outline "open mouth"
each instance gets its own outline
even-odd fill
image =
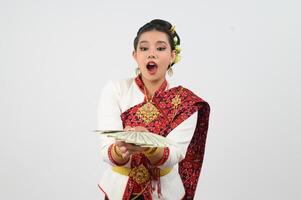
[[[154,62],[148,62],[146,66],[147,69],[150,74],[155,74],[157,70],[158,67],[156,63]]]

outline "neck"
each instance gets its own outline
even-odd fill
[[[155,81],[149,81],[142,77],[142,80],[144,84],[146,91],[148,97],[151,98],[154,94],[160,87],[165,80],[166,79],[162,79]]]

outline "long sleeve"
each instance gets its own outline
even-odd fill
[[[186,154],[187,150],[188,147],[192,138],[196,127],[197,121],[197,112],[193,114],[187,119],[174,129],[168,134],[167,138],[171,140],[175,145],[169,147],[169,154],[167,160],[161,165],[157,167],[161,168],[168,168],[173,166],[177,164],[182,160],[183,160]]]
[[[98,102],[97,121],[97,129],[100,130],[121,130],[123,129],[122,122],[120,116],[121,115],[121,111],[119,103],[120,96],[120,92],[116,86],[110,80],[104,87],[100,96],[99,103]],[[101,135],[100,136],[100,153],[101,159],[108,163],[112,165],[115,165],[111,161],[108,156],[108,149],[111,144],[114,143],[114,139],[106,137],[107,136]]]

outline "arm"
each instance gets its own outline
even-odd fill
[[[120,116],[121,114],[121,110],[119,105],[120,97],[120,92],[117,87],[112,82],[108,82],[103,89],[99,99],[97,117],[98,115],[97,125],[97,129],[102,130],[123,130],[122,121]],[[112,165],[120,164],[121,165],[126,163],[126,160],[122,159],[116,154],[115,149],[113,145],[115,141],[111,138],[109,138],[103,135],[100,135],[100,156],[102,160]],[[118,162],[112,162],[112,159],[116,161]]]
[[[168,134],[167,138],[173,141],[175,144],[174,146],[170,146],[168,149],[160,148],[153,155],[147,156],[153,165],[154,164],[159,164],[158,167],[163,168],[168,168],[173,166],[178,163],[185,158],[186,152],[194,133],[196,126],[198,113],[196,112],[179,125]],[[163,159],[163,163],[159,162]],[[163,157],[168,156],[165,158]]]

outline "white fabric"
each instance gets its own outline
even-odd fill
[[[144,101],[144,94],[141,92],[134,79],[135,78],[123,80],[113,83],[111,80],[103,89],[100,98],[98,108],[98,120],[97,129],[102,130],[108,130],[123,129],[122,122],[120,115],[125,111],[134,106]],[[179,125],[168,134],[167,138],[171,139],[176,145],[170,148],[170,153],[168,159],[163,165],[159,166],[161,168],[172,167],[172,171],[168,174],[160,178],[162,195],[161,200],[175,200],[180,199],[184,196],[185,190],[178,172],[178,164],[185,156],[189,144],[195,129],[197,121],[197,112]],[[101,188],[105,191],[109,199],[117,200],[122,199],[123,194],[127,183],[128,177],[112,171],[110,167],[104,172],[99,184]],[[100,137],[100,155],[103,161],[109,164],[109,166],[114,166],[108,157],[108,148],[115,140],[102,135]],[[153,192],[153,199],[158,199],[157,192]],[[130,167],[130,161],[124,166],[126,167]],[[172,88],[173,86],[168,85],[166,89]]]

